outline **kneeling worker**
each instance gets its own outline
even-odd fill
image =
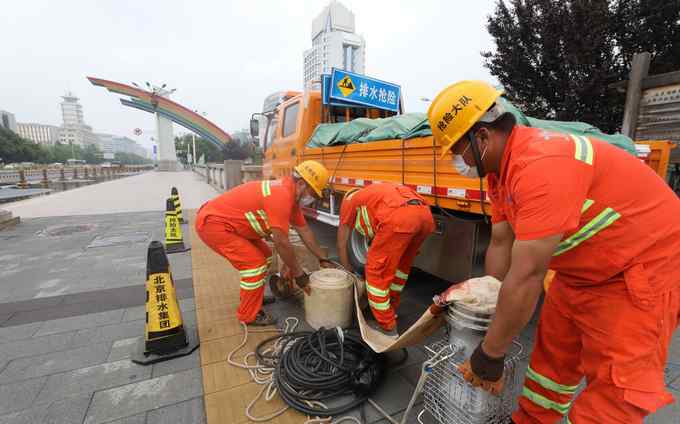
[[[309,250],[323,262],[328,260],[307,225],[300,207],[310,205],[316,198],[320,198],[328,180],[328,170],[316,161],[305,161],[295,167],[293,175],[276,180],[252,181],[238,186],[203,205],[196,216],[196,230],[201,239],[213,250],[228,260],[240,272],[240,303],[236,317],[242,322],[252,325],[270,325],[275,323],[274,319],[262,310],[263,303],[271,303],[274,299],[264,299],[264,285],[269,267],[273,259],[271,249],[262,239],[273,240],[277,253],[289,268],[295,283],[309,295],[309,277],[299,265],[288,237],[289,225],[293,226]]]
[[[347,242],[353,228],[364,236],[372,241],[368,253],[365,269],[366,285],[369,304],[381,332],[392,337],[397,336],[395,311],[399,304],[401,292],[406,284],[412,263],[422,243],[433,231],[435,226],[429,207],[419,195],[408,187],[392,183],[372,184],[366,188],[349,191],[342,202],[337,240],[337,248],[342,265],[348,270],[353,271],[347,253]]]

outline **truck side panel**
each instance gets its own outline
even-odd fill
[[[388,181],[409,185],[431,203],[448,209],[474,213],[481,213],[479,180],[460,176],[453,167],[451,153],[439,160],[440,146],[433,147],[431,136],[406,140],[389,140],[343,146],[307,149],[303,150],[301,160],[316,160],[327,166],[333,177],[332,184],[336,190],[342,191],[375,183]]]

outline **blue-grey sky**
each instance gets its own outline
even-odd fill
[[[165,0],[24,0],[12,1],[0,18],[0,108],[15,113],[18,122],[61,123],[60,96],[69,89],[81,98],[86,121],[95,131],[125,135],[138,140],[148,147],[154,126],[152,115],[121,107],[117,96],[89,84],[85,76],[94,76],[112,80],[163,83],[178,89],[173,98],[188,107],[207,112],[207,117],[229,132],[246,127],[251,113],[261,109],[263,98],[276,90],[302,89],[302,51],[311,47],[311,21],[329,1],[325,0],[230,0]],[[446,85],[461,79],[490,79],[479,52],[493,48],[493,42],[485,28],[487,16],[493,12],[495,0],[479,0],[472,2],[444,0],[340,0],[356,15],[356,30],[366,38],[366,74],[402,85],[407,111],[424,111],[428,105],[419,99],[433,96]],[[132,134],[135,127],[146,131],[140,138]],[[186,131],[176,126],[176,133]]]

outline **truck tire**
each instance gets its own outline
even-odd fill
[[[355,229],[352,229],[348,245],[348,255],[350,263],[356,272],[362,275],[365,275],[365,266],[367,259],[368,250],[370,245],[370,241]]]

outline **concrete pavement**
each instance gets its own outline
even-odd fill
[[[156,211],[164,209],[165,200],[170,194],[171,187],[177,187],[184,209],[196,209],[205,201],[219,194],[199,176],[191,171],[173,172],[164,172],[152,171],[141,174],[91,185],[17,202],[4,204],[2,208],[10,211],[23,219],[35,217],[60,216],[73,216],[146,211]]]

